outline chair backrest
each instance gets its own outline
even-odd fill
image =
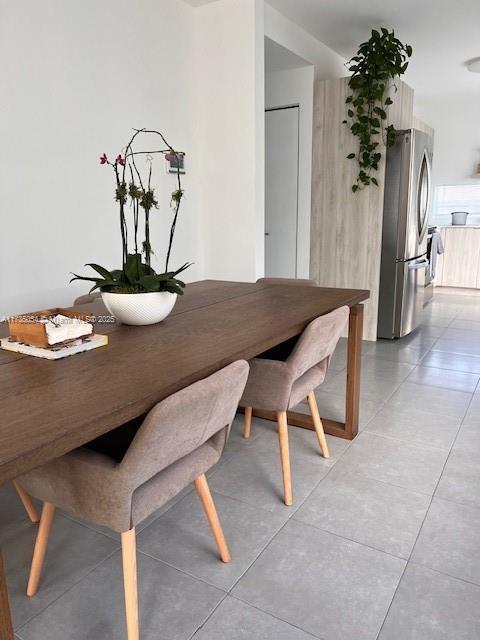
[[[95,302],[97,300],[101,297],[101,293],[97,291],[91,294],[88,294],[82,295],[78,297],[74,300],[73,306]]]
[[[344,328],[349,315],[349,306],[344,306],[318,318],[317,318],[308,325],[298,340],[287,360],[287,365],[296,379],[314,366],[332,355]]]
[[[316,286],[316,282],[312,279],[308,279],[280,278],[271,278],[265,277],[257,279],[257,283],[269,284],[288,285],[311,286]]]
[[[193,384],[161,401],[148,413],[120,464],[120,471],[130,477],[138,486],[173,463],[195,450],[221,430],[230,427],[247,381],[249,366],[245,360],[238,360],[210,376]]]

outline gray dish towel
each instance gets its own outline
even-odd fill
[[[440,232],[436,231],[432,233],[431,249],[430,256],[430,273],[432,280],[435,276],[436,270],[437,256],[444,253],[444,247]]]

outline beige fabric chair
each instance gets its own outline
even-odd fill
[[[139,636],[136,572],[136,544],[135,527],[190,483],[194,482],[211,527],[222,561],[230,562],[230,555],[204,473],[219,460],[227,440],[230,427],[248,376],[249,365],[244,361],[237,361],[218,372],[178,392],[157,404],[138,427],[138,422],[129,423],[89,444],[18,478],[22,487],[44,502],[28,583],[27,594],[32,597],[37,591],[56,505],[74,515],[108,527],[121,533],[128,640],[137,640]]]
[[[81,295],[74,300],[73,306],[84,304],[92,303],[96,301],[101,298],[101,293],[97,291],[90,294]]]
[[[289,285],[312,286],[316,286],[316,282],[311,279],[305,279],[283,278],[271,278],[265,277],[257,279],[256,283],[270,284]]]
[[[14,481],[13,484],[32,523],[37,523],[41,520],[29,494],[15,481]],[[74,300],[74,306],[94,302],[101,297],[101,292],[93,292],[95,293],[82,295],[78,297]]]
[[[289,506],[293,503],[289,453],[287,411],[307,397],[320,447],[324,457],[329,458],[328,447],[318,409],[314,391],[324,380],[329,362],[346,323],[350,310],[346,306],[313,320],[294,344],[289,341],[290,353],[286,355],[279,349],[273,349],[250,361],[250,374],[240,404],[245,410],[244,437],[250,437],[252,416],[253,409],[275,411],[277,415],[279,443],[283,476],[285,504]]]

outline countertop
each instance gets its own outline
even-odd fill
[[[436,225],[432,224],[432,226],[436,226],[439,228],[445,228],[451,229],[449,228],[456,229],[463,229],[467,228],[474,229],[480,229],[480,225],[450,225]]]

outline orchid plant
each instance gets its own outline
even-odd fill
[[[100,164],[112,167],[115,180],[115,200],[118,204],[120,228],[122,241],[122,268],[111,271],[95,263],[89,263],[85,265],[90,267],[99,275],[91,277],[74,274],[70,281],[81,280],[92,282],[91,292],[96,289],[117,293],[140,293],[165,291],[182,295],[186,284],[176,277],[191,265],[186,263],[176,270],[169,270],[172,246],[181,203],[184,193],[182,188],[179,158],[182,154],[169,145],[162,133],[154,130],[134,129],[134,133],[122,154],[118,154],[115,160],[110,160],[105,153],[100,157]],[[177,160],[176,188],[171,195],[170,204],[173,214],[165,263],[165,271],[157,274],[151,265],[152,248],[150,237],[150,218],[152,211],[160,208],[152,181],[152,162],[154,154],[162,154],[169,160]],[[154,135],[159,136],[165,148],[151,151],[134,151],[134,143],[139,135]],[[133,220],[133,237],[130,242],[126,208],[129,203]],[[139,167],[138,156],[144,155],[147,160],[147,170],[142,172]],[[140,237],[141,218],[143,218],[143,241]],[[133,243],[133,253],[128,247]]]

